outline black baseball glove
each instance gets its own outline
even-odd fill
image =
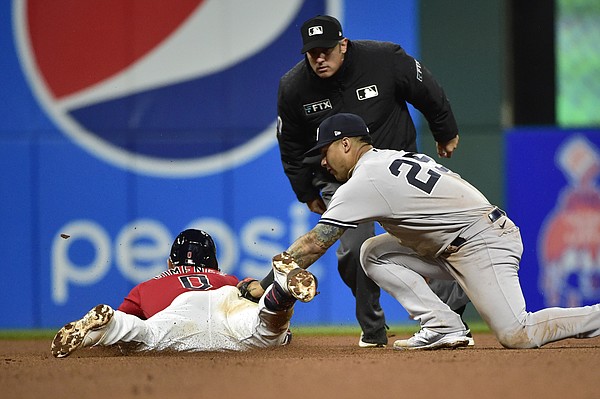
[[[259,281],[258,280],[248,277],[242,280],[237,284],[237,288],[238,288],[242,297],[258,304],[260,297],[256,298],[251,294],[248,288],[251,283],[257,281]]]

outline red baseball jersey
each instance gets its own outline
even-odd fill
[[[164,272],[157,276],[134,287],[118,308],[122,312],[134,315],[142,319],[146,319],[167,307],[176,297],[185,292],[214,290],[223,286],[237,285],[239,278],[215,270],[196,266],[178,266]]]

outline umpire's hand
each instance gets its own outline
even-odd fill
[[[457,148],[459,140],[459,136],[457,134],[456,137],[445,143],[436,142],[437,146],[437,152],[440,158],[451,158],[454,151]]]

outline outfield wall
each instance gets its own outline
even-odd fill
[[[524,250],[520,271],[520,276],[528,310],[537,310],[547,307],[571,307],[600,303],[600,189],[598,185],[600,174],[600,129],[561,129],[549,127],[514,128],[506,133],[506,164],[507,207],[510,216],[521,228]]]
[[[301,59],[299,27],[307,18],[328,12],[341,17],[349,37],[396,40],[416,55],[416,14],[414,1],[403,2],[402,11],[395,1],[384,1],[366,15],[360,1],[350,9],[343,1],[312,1],[204,2],[196,0],[178,2],[108,1],[92,7],[84,2],[75,7],[67,0],[49,2],[20,0],[0,3],[1,92],[0,125],[0,256],[3,261],[0,328],[36,328],[57,326],[80,315],[101,301],[116,306],[134,285],[159,273],[166,265],[166,258],[172,239],[180,231],[193,225],[209,231],[216,239],[222,270],[241,276],[263,276],[269,270],[271,257],[313,226],[316,220],[295,198],[282,171],[275,138],[277,84],[280,76]],[[355,324],[353,297],[338,276],[333,251],[312,267],[320,279],[322,295],[295,315],[296,324]],[[407,314],[387,297],[389,322],[407,321]]]
[[[478,4],[476,18],[468,17],[457,31],[439,21],[447,18],[447,11],[431,4],[461,10],[444,2],[382,1],[310,1],[210,2],[192,0],[161,10],[161,1],[139,10],[140,2],[103,2],[104,9],[72,9],[67,1],[17,1],[0,3],[0,169],[0,257],[3,261],[0,328],[51,328],[77,317],[101,301],[116,306],[133,285],[163,270],[170,242],[178,231],[195,225],[209,231],[217,241],[222,270],[241,276],[261,276],[269,270],[269,259],[314,225],[318,219],[297,202],[282,171],[275,139],[277,78],[300,59],[298,26],[310,16],[326,12],[339,16],[349,38],[398,41],[411,54],[422,58],[447,90],[459,120],[462,141],[458,154],[445,163],[477,185],[493,202],[505,207],[522,229],[525,248],[521,276],[530,310],[559,303],[571,305],[599,302],[595,165],[599,132],[594,130],[516,129],[505,133],[500,126],[502,97],[502,4]],[[333,250],[312,267],[320,281],[322,295],[296,312],[296,324],[355,325],[354,300],[338,276]],[[409,322],[406,312],[385,293],[382,302],[390,324]],[[565,153],[573,155],[573,147],[586,156],[587,163],[561,163]],[[431,136],[421,133],[422,151],[433,153]],[[573,181],[573,167],[589,171]],[[418,48],[421,32],[425,49]],[[478,29],[478,40],[469,40]]]

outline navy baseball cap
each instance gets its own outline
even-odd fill
[[[304,156],[312,156],[317,155],[320,149],[325,146],[344,137],[356,137],[369,135],[369,129],[361,117],[357,115],[349,113],[339,113],[326,118],[319,126],[317,130],[317,140],[316,145],[306,152]]]
[[[314,48],[330,48],[335,47],[338,42],[343,38],[342,28],[340,22],[334,17],[325,15],[323,16],[319,15],[308,20],[302,25],[301,30],[303,45],[301,52],[303,54]]]

